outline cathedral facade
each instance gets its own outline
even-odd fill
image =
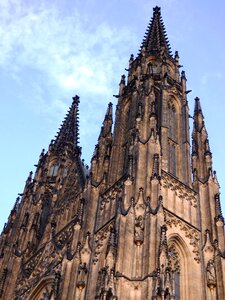
[[[177,51],[172,55],[159,7],[155,7],[138,56],[130,56],[127,79],[123,74],[119,85],[118,102],[115,111],[115,125],[112,133],[113,115],[112,103],[109,103],[91,162],[90,169],[83,164],[79,142],[78,116],[79,112],[79,97],[75,95],[71,106],[55,139],[51,141],[48,151],[42,151],[34,174],[29,173],[23,193],[16,201],[0,237],[0,299],[9,300],[90,300],[94,299],[105,300],[115,299],[122,300],[171,300],[225,300],[225,242],[224,219],[221,212],[219,185],[212,164],[212,157],[202,109],[199,98],[195,99],[192,137],[190,142],[189,121],[190,115],[188,106],[185,71],[180,72],[179,56]]]

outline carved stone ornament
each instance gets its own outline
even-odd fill
[[[200,261],[200,247],[199,243],[200,239],[200,234],[197,230],[181,220],[177,218],[173,215],[167,212],[166,215],[166,223],[171,229],[174,225],[174,227],[178,227],[181,231],[184,231],[185,237],[187,237],[189,239],[189,243],[192,247],[192,251],[194,254],[194,258],[197,263],[201,262]]]
[[[174,243],[172,243],[169,247],[168,251],[169,261],[169,266],[172,272],[180,272],[180,259],[179,255],[177,251]]]
[[[179,198],[184,199],[190,202],[193,207],[197,207],[197,199],[196,192],[191,189],[181,182],[175,178],[174,178],[164,171],[162,169],[162,184],[164,188],[167,188],[172,190],[176,192],[175,193]]]
[[[144,238],[144,220],[143,216],[139,215],[138,217],[135,217],[134,235],[134,241],[137,246],[141,246],[139,245],[143,244]]]
[[[136,202],[133,201],[134,215],[135,218],[134,223],[134,243],[138,246],[142,245],[144,240],[144,227],[146,211],[146,204],[144,198],[143,192],[143,188],[140,188],[139,191],[138,198]]]
[[[77,286],[80,291],[82,291],[84,288],[86,284],[87,277],[88,271],[86,264],[85,262],[84,264],[80,264],[78,271]]]
[[[22,264],[21,268],[22,272],[18,278],[15,293],[19,298],[17,299],[27,299],[28,295],[32,289],[36,286],[39,281],[47,276],[52,276],[57,273],[57,275],[61,267],[63,255],[55,252],[54,247],[51,242],[50,242],[40,249],[27,261]]]
[[[113,224],[111,222],[109,225],[98,231],[95,237],[95,249],[94,253],[93,264],[95,264],[97,263],[102,252],[104,246],[108,240],[110,236],[111,229],[113,228]]]
[[[207,285],[211,290],[215,288],[216,286],[216,279],[215,268],[215,264],[213,260],[209,260],[207,264],[206,270],[207,280]]]

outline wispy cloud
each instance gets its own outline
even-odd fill
[[[211,73],[208,73],[204,74],[201,78],[201,82],[204,86],[205,85],[212,79],[222,79],[223,77],[222,73],[220,72],[215,72]]]
[[[0,66],[9,70],[16,75],[25,67],[31,67],[44,73],[48,78],[61,86],[62,88],[71,90],[75,88],[84,89],[88,92],[97,93],[107,93],[112,84],[112,76],[114,67],[118,64],[124,51],[123,44],[127,49],[127,43],[130,43],[134,38],[128,30],[123,28],[119,30],[110,27],[106,24],[100,24],[95,28],[91,28],[89,22],[85,21],[85,17],[80,15],[74,10],[73,17],[69,16],[62,18],[59,11],[53,6],[48,6],[43,4],[30,6],[24,5],[22,1],[8,1],[0,3]],[[122,49],[118,52],[118,48]]]
[[[99,131],[99,123],[95,124],[102,112],[104,102],[112,97],[119,80],[118,69],[126,66],[128,58],[127,50],[131,44],[135,44],[136,36],[126,28],[113,28],[105,22],[92,27],[90,16],[80,14],[75,10],[63,16],[58,7],[43,1],[30,3],[20,0],[8,0],[0,3],[0,68],[10,73],[13,78],[20,81],[22,77],[27,79],[29,85],[27,88],[33,89],[34,95],[28,101],[35,111],[45,117],[50,119],[65,112],[68,102],[65,105],[62,95],[68,95],[73,96],[74,91],[82,96],[81,100],[84,113],[81,119],[81,139],[87,140],[94,132]],[[47,91],[48,87],[51,91]]]

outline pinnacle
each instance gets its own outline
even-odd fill
[[[105,117],[105,119],[112,119],[112,106],[113,106],[112,102],[109,102]]]
[[[200,105],[200,100],[197,96],[195,99],[195,105],[194,112],[195,114],[202,113],[201,104]]]

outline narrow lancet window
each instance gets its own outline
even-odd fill
[[[180,300],[180,273],[177,271],[175,271],[174,274],[174,286],[175,296],[175,300]]]
[[[53,164],[50,169],[49,174],[49,176],[54,177],[56,177],[58,172],[59,166],[57,164]]]
[[[178,140],[177,139],[177,126],[176,115],[176,111],[174,105],[169,104],[168,107],[168,137],[174,141]]]
[[[175,300],[181,300],[180,281],[180,257],[178,253],[174,244],[172,244],[169,248],[169,264],[172,274],[173,284],[174,288],[174,292]]]
[[[176,149],[174,144],[172,147],[172,154],[171,152],[172,156],[172,173],[175,177],[176,175]]]
[[[171,158],[170,160],[171,154],[171,150],[170,143],[168,143],[168,172],[172,171],[171,170]]]

